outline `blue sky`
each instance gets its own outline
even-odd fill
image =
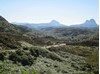
[[[4,17],[10,22],[24,22],[37,23],[41,23],[50,22],[52,20],[56,20],[63,24],[68,24],[66,25],[74,24],[83,23],[85,20],[90,19],[92,18],[96,20],[97,24],[99,20],[99,0],[0,0],[0,15]]]

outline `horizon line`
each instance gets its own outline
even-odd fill
[[[20,24],[20,23],[27,23],[27,24],[43,24],[43,23],[49,23],[53,21],[55,21],[63,25],[76,25],[76,24],[81,24],[85,22],[88,20],[88,21],[92,19],[95,21],[97,25],[100,25],[96,22],[96,20],[92,18],[91,19],[88,19],[80,23],[66,24],[65,23],[62,23],[56,20],[52,20],[48,22],[26,22],[26,21],[24,22],[24,21],[21,21],[21,22],[18,21],[13,21],[9,23],[13,23],[13,24],[19,23]],[[9,21],[8,22],[9,22]]]

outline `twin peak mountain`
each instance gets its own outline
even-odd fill
[[[99,27],[99,26],[95,21],[94,19],[89,19],[91,20],[86,20],[84,23],[80,24],[76,24],[68,26],[66,26],[66,23],[65,25],[58,22],[59,21],[53,20],[51,22],[47,23],[41,23],[37,24],[31,23],[13,23],[13,24],[26,26],[32,28],[43,28],[54,27],[71,27],[82,28],[82,27],[86,28],[90,28]],[[1,16],[0,17],[0,22],[8,22],[6,19]]]

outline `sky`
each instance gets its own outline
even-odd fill
[[[77,24],[85,22],[85,20],[87,20],[91,19],[91,18],[96,20],[97,24],[99,21],[99,0],[0,0],[0,15],[7,19],[10,22],[20,22],[37,23],[46,23],[52,21],[50,20],[54,20],[58,21],[63,24],[69,25],[73,24]]]

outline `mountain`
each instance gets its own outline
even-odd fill
[[[89,19],[91,20],[86,20],[85,22],[81,24],[72,25],[69,27],[73,27],[84,28],[82,27],[86,28],[90,28],[99,27],[97,23],[96,23],[94,19]]]
[[[16,34],[26,32],[28,32],[33,31],[31,29],[25,26],[12,24],[7,21],[4,17],[0,16],[0,32],[7,32]]]
[[[6,19],[1,16],[0,17],[0,22],[8,22]]]
[[[0,17],[0,45],[1,43],[0,48],[3,49],[11,49],[17,48],[22,45],[21,44],[21,43],[18,42],[20,41],[28,42],[32,43],[32,41],[28,36],[24,36],[25,33],[30,31],[32,29],[28,29],[28,28],[24,26],[20,26],[9,23],[6,19],[1,16]]]
[[[13,24],[21,25],[26,26],[30,28],[54,28],[65,27],[69,27],[82,28],[90,28],[99,27],[97,23],[96,23],[94,19],[89,19],[91,20],[86,20],[84,23],[80,24],[75,24],[68,26],[65,25],[58,22],[59,21],[53,20],[51,22],[47,23],[41,23],[37,24],[31,23],[14,23],[13,21]]]
[[[31,23],[13,23],[18,25],[22,25],[32,28],[43,28],[56,27],[54,28],[59,27],[65,27],[65,25],[61,24],[57,21],[55,20],[50,21],[52,22],[46,23],[41,23],[37,24]]]
[[[13,33],[14,31],[16,33],[18,31],[14,25],[13,24],[11,25],[6,19],[1,16],[0,17],[0,32],[9,32]]]

